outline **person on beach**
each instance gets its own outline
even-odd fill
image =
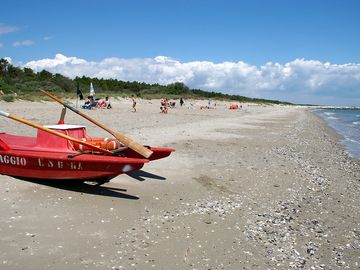
[[[161,108],[161,113],[166,113],[168,112],[168,108],[167,99],[161,99],[161,105],[160,110]]]
[[[99,100],[96,105],[97,108],[105,108],[105,100]]]
[[[169,107],[171,108],[175,108],[176,106],[176,102],[175,101],[171,101],[171,99],[168,103]]]
[[[91,100],[91,96],[88,96],[84,103],[84,105],[82,107],[85,109],[89,109],[90,110],[91,109],[91,105],[92,101]]]
[[[184,103],[184,102],[183,98],[180,98],[180,106],[182,107]]]
[[[133,103],[132,106],[133,112],[136,112],[136,100],[134,96],[132,94],[131,98]]]
[[[89,97],[88,95],[88,99],[90,100],[90,103],[91,107],[96,107],[97,102],[95,100],[93,95],[90,95]]]
[[[108,96],[106,96],[105,101],[105,105],[107,109],[111,109],[112,107],[111,103]]]
[[[106,97],[105,100],[98,100],[96,104],[96,108],[110,109],[112,108],[111,103],[108,97]]]

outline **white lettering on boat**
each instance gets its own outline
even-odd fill
[[[0,163],[4,164],[8,164],[20,166],[26,166],[27,162],[27,160],[23,157],[12,156],[6,155],[0,155]]]
[[[44,163],[43,163],[41,158],[38,158],[38,163],[39,167],[44,167]]]
[[[62,161],[58,161],[57,164],[57,168],[61,169],[65,166],[64,165]]]
[[[54,166],[54,162],[50,160],[45,160],[41,158],[38,158],[38,166],[41,167],[53,168]]]
[[[82,170],[82,166],[80,162],[76,163],[77,162],[71,162],[70,164],[70,168],[74,170]]]
[[[48,167],[50,168],[54,167],[54,163],[50,160],[48,162]]]
[[[40,167],[49,168],[64,169],[79,170],[83,170],[82,163],[80,162],[69,162],[59,161],[49,160],[41,158],[38,158],[38,166]]]

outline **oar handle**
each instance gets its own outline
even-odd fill
[[[44,131],[64,139],[84,145],[92,149],[105,154],[111,155],[114,154],[110,151],[98,147],[82,141],[64,134],[58,132],[54,130],[44,127],[40,125],[24,119],[3,111],[0,111],[0,115],[11,119],[27,125]]]
[[[81,112],[75,108],[70,105],[59,98],[44,90],[40,88],[40,91],[46,95],[47,96],[61,104],[65,107],[73,111],[78,114],[81,114]]]
[[[59,98],[40,88],[40,91],[49,97],[53,99],[63,105],[66,103]]]
[[[9,117],[10,114],[6,112],[2,111],[0,111],[0,115],[5,117]]]
[[[94,124],[97,125],[102,128],[109,132],[109,129],[101,125],[100,123],[93,119],[89,117],[85,114],[81,113],[80,111],[73,107],[69,104],[65,102],[59,98],[46,91],[42,89],[39,90],[49,97],[54,100],[61,104],[65,107],[82,116]]]
[[[49,133],[67,140],[81,144],[86,146],[92,149],[105,154],[111,155],[113,154],[112,152],[105,149],[100,148],[91,144],[87,143],[72,137],[58,132],[54,130],[47,128],[37,124],[24,119],[18,117],[13,115],[9,115],[8,117],[19,122],[26,124],[33,127],[44,131]]]

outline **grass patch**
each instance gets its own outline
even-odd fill
[[[16,98],[15,95],[11,94],[6,94],[2,96],[1,95],[2,100],[6,101],[7,102],[14,102]]]

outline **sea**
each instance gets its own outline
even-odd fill
[[[331,127],[335,129],[337,133],[343,136],[344,138],[342,142],[345,146],[346,150],[350,156],[360,159],[360,109],[353,110],[339,109],[322,109],[320,110],[316,110],[315,113],[322,117]]]

